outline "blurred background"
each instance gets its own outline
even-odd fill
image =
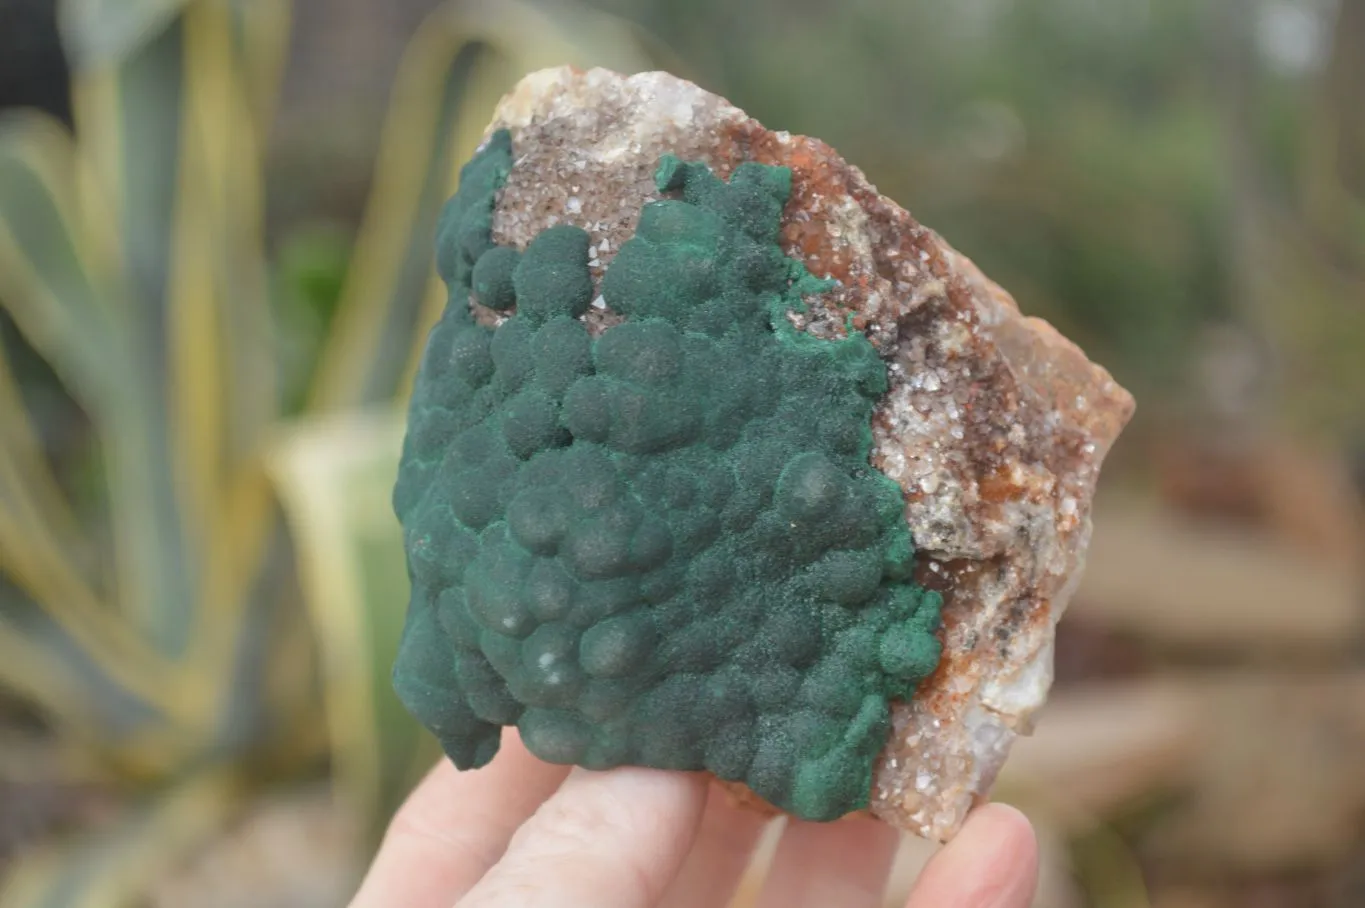
[[[1087,576],[1059,632],[1056,690],[1033,738],[1020,742],[996,793],[1031,813],[1046,845],[1040,908],[1360,908],[1365,902],[1365,151],[1365,0],[599,0],[591,4],[526,0],[0,0],[0,906],[331,906],[344,904],[386,817],[436,752],[392,698],[387,675],[407,596],[400,541],[388,504],[413,356],[441,301],[429,258],[434,217],[500,96],[523,72],[565,62],[673,71],[727,97],[768,126],[822,137],[1015,295],[1026,312],[1047,317],[1136,394],[1140,408],[1106,466]],[[908,841],[891,889],[902,893],[927,850]]]

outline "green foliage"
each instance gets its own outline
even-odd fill
[[[362,817],[382,818],[403,799],[413,782],[440,755],[433,739],[418,730],[392,691],[388,676],[401,628],[401,603],[408,593],[400,533],[394,529],[389,499],[402,436],[401,410],[394,408],[309,418],[294,427],[272,448],[265,467],[278,487],[295,542],[305,606],[320,641],[321,677],[327,695],[322,702],[332,737],[333,770],[343,794]]]
[[[938,662],[939,598],[909,581],[914,555],[898,486],[868,466],[872,407],[887,387],[885,367],[864,337],[825,341],[797,331],[785,316],[826,286],[781,252],[776,238],[791,179],[786,169],[742,164],[726,185],[702,166],[664,159],[657,184],[683,198],[650,203],[603,278],[604,303],[626,319],[592,339],[582,320],[592,296],[587,233],[567,224],[545,229],[520,254],[493,246],[489,235],[494,194],[513,167],[509,135],[503,130],[468,164],[441,221],[437,262],[451,294],[418,373],[394,504],[405,528],[413,593],[394,677],[400,695],[462,769],[485,764],[497,751],[500,725],[517,724],[528,748],[544,759],[599,769],[628,764],[713,772],[802,817],[829,821],[867,804],[873,761],[889,734],[889,699],[907,699]],[[470,300],[514,313],[494,329],[474,321]]]
[[[204,841],[233,816],[241,800],[240,780],[229,767],[217,766],[168,783],[159,796],[134,805],[94,828],[80,831],[69,843],[49,843],[15,867],[0,891],[0,903],[35,908],[71,908],[75,906],[106,906],[145,903],[146,881],[173,869],[183,854],[181,847],[168,847],[170,843],[196,843]]]
[[[277,248],[272,276],[272,307],[279,349],[276,357],[281,364],[280,391],[283,411],[292,416],[304,409],[319,356],[335,322],[345,285],[351,250],[349,238],[336,226],[316,225],[292,230]]]
[[[178,862],[268,787],[329,768],[341,799],[372,837],[436,751],[398,701],[388,680],[408,594],[400,534],[388,503],[401,443],[400,397],[439,305],[430,244],[440,203],[456,187],[455,163],[473,151],[494,100],[524,71],[565,62],[642,68],[629,32],[596,15],[603,30],[571,32],[526,4],[448,4],[423,25],[404,59],[366,215],[353,246],[321,234],[287,243],[272,277],[262,238],[262,141],[272,121],[288,37],[289,4],[273,0],[72,0],[62,6],[63,35],[73,66],[74,132],[29,110],[0,117],[0,301],[5,313],[0,373],[0,688],[42,716],[61,751],[72,753],[126,806],[107,823],[7,867],[0,891],[2,906],[139,904],[149,879]],[[89,431],[97,490],[54,466],[34,408],[44,391],[65,394]],[[17,378],[8,351],[23,355]]]

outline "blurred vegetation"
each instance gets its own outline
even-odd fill
[[[427,328],[444,300],[429,263],[433,220],[499,95],[527,70],[564,62],[672,70],[728,97],[767,125],[822,137],[1016,295],[1025,311],[1048,317],[1139,395],[1139,433],[1172,419],[1267,420],[1344,442],[1365,428],[1365,0],[960,0],[954,3],[881,0],[596,0],[593,8],[552,0],[393,0],[386,4],[248,0],[0,0],[0,109],[0,193],[0,736],[0,799],[40,780],[98,794],[100,820],[28,851],[0,887],[0,905],[122,905],[272,787],[329,773],[342,799],[372,833],[434,751],[390,694],[387,672],[407,598],[398,534],[387,500],[401,429],[400,403]],[[385,110],[280,93],[283,74],[307,69],[324,89],[351,62],[344,56],[288,60],[301,47],[364,47],[373,18],[401,8],[410,19],[430,11],[403,54]],[[350,43],[304,42],[289,28],[292,9],[312,28],[357,30]],[[7,728],[38,741],[31,760],[17,759]],[[1215,356],[1232,337],[1233,379]],[[328,135],[365,150],[326,148]]]
[[[491,103],[521,71],[565,60],[641,68],[628,40],[589,62],[591,37],[514,3],[487,10],[453,2],[426,21],[403,59],[381,143],[373,191],[352,246],[345,232],[312,225],[287,233],[270,259],[263,238],[264,138],[272,127],[288,41],[288,5],[272,0],[96,0],[57,7],[71,78],[73,134],[60,120],[25,108],[0,118],[0,298],[5,312],[0,388],[0,691],[48,729],[37,772],[51,781],[90,783],[114,795],[118,806],[102,821],[10,867],[0,905],[106,905],[136,901],[154,879],[231,819],[256,792],[329,769],[345,802],[373,835],[436,750],[391,694],[389,671],[408,596],[399,533],[389,505],[409,374],[444,296],[429,261],[435,217],[485,124]],[[52,433],[71,426],[80,445]]]

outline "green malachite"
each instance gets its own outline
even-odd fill
[[[703,165],[664,158],[657,173],[659,190],[677,197],[645,205],[634,237],[623,245],[601,283],[606,304],[626,320],[593,339],[580,319],[593,297],[586,232],[566,225],[546,229],[520,253],[491,242],[493,201],[512,166],[510,135],[498,131],[467,166],[441,220],[436,261],[451,294],[417,376],[394,505],[405,532],[413,594],[394,678],[399,695],[463,769],[492,759],[502,725],[517,725],[528,748],[545,760],[599,769],[628,764],[709,772],[744,783],[773,804],[800,817],[826,821],[867,805],[873,761],[889,735],[889,701],[907,698],[937,664],[940,597],[911,582],[913,547],[898,486],[869,466],[872,408],[887,388],[886,368],[862,335],[827,341],[796,330],[786,316],[828,286],[781,252],[777,236],[791,176],[786,169],[744,163],[724,183]],[[475,323],[470,297],[509,316],[496,329]]]

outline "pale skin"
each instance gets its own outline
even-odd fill
[[[481,770],[460,773],[444,760],[420,783],[396,815],[350,908],[723,908],[729,903],[764,825],[764,817],[733,804],[725,793],[702,775],[629,768],[592,772],[543,763],[529,753],[511,729],[505,730],[499,755]],[[866,817],[827,823],[792,822],[785,831],[757,906],[764,908],[879,908],[898,840],[892,828]],[[1028,908],[1035,889],[1038,865],[1036,838],[1027,819],[1013,808],[993,803],[974,809],[960,833],[930,859],[904,908]]]

